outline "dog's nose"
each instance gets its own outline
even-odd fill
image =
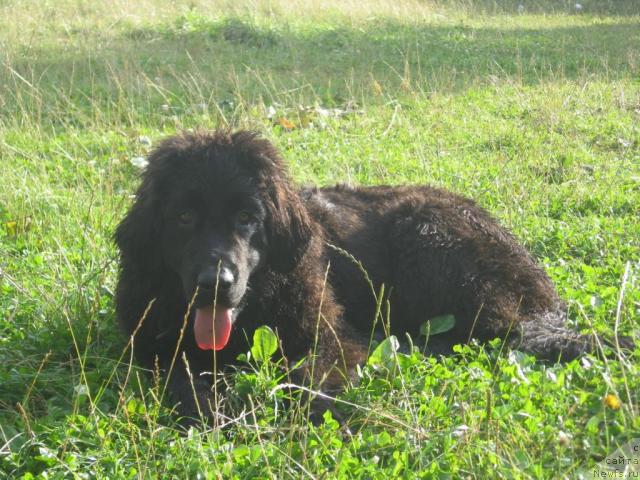
[[[235,278],[231,270],[227,267],[222,267],[218,275],[218,289],[222,289],[225,290],[229,289],[234,282]]]
[[[234,274],[230,268],[222,266],[218,269],[217,267],[205,270],[198,275],[197,282],[199,288],[206,290],[215,290],[217,286],[218,292],[225,292],[232,286],[235,280]]]

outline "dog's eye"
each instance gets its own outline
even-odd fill
[[[196,213],[191,210],[188,210],[181,212],[178,217],[180,225],[182,226],[189,227],[194,225],[196,221]]]
[[[242,226],[246,226],[252,223],[253,221],[253,216],[248,211],[244,210],[237,213],[236,219],[237,223]]]

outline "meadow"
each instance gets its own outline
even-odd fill
[[[474,198],[515,234],[543,264],[569,306],[570,324],[586,333],[640,335],[640,3],[631,0],[539,0],[327,0],[194,0],[177,5],[159,0],[96,2],[81,0],[0,0],[0,479],[229,478],[594,478],[597,463],[640,434],[640,348],[622,358],[590,356],[565,364],[545,364],[523,354],[502,350],[501,344],[460,346],[453,356],[440,359],[379,349],[359,371],[359,379],[339,397],[338,407],[346,420],[341,426],[327,413],[320,425],[312,425],[298,393],[276,388],[286,380],[280,367],[261,354],[247,355],[244,368],[228,374],[229,389],[222,400],[230,419],[224,428],[181,430],[163,396],[163,385],[136,367],[115,322],[113,299],[118,261],[111,234],[131,202],[146,153],[164,136],[182,129],[227,126],[258,129],[281,149],[297,184],[433,184]]]

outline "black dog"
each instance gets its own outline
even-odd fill
[[[135,356],[146,366],[168,370],[172,360],[186,354],[201,407],[206,407],[212,385],[198,375],[211,369],[214,350],[218,367],[235,363],[238,354],[248,351],[247,339],[259,325],[270,325],[279,335],[283,354],[291,360],[315,354],[312,381],[322,383],[325,390],[338,390],[357,363],[366,360],[368,334],[375,316],[376,300],[359,266],[345,252],[361,262],[376,290],[382,283],[387,287],[392,333],[416,332],[424,321],[442,314],[454,314],[456,327],[446,335],[449,344],[502,337],[513,347],[547,360],[570,359],[594,349],[592,338],[565,329],[565,306],[556,293],[551,281],[527,251],[474,202],[446,191],[426,186],[350,188],[344,187],[296,190],[291,186],[281,157],[271,143],[248,131],[184,133],[164,140],[152,154],[133,207],[117,229],[116,240],[121,252],[121,269],[117,293],[117,313],[123,331],[134,335]],[[168,386],[183,415],[193,415],[197,409],[187,371],[179,360],[175,365]]]

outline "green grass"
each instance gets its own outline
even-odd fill
[[[235,419],[225,430],[179,432],[167,405],[158,402],[162,389],[132,365],[115,325],[113,299],[117,264],[111,234],[128,206],[139,172],[130,160],[146,154],[151,143],[181,128],[228,125],[261,129],[283,152],[297,183],[433,183],[473,197],[502,221],[541,260],[569,305],[572,322],[581,330],[639,335],[640,323],[640,7],[635,0],[584,1],[581,12],[565,1],[527,1],[521,14],[517,2],[483,0],[330,2],[194,1],[182,8],[160,2],[0,1],[0,478],[573,478],[631,439],[640,437],[640,349],[625,361],[588,358],[563,365],[543,365],[516,353],[500,353],[500,347],[463,347],[455,356],[438,362],[416,353],[362,369],[360,382],[340,396],[347,425],[341,429],[331,418],[314,428],[295,397],[285,409],[286,393],[272,390],[283,380],[276,365],[255,363],[229,377],[234,384],[225,397],[225,408]],[[608,393],[622,401],[619,410],[603,404]]]

